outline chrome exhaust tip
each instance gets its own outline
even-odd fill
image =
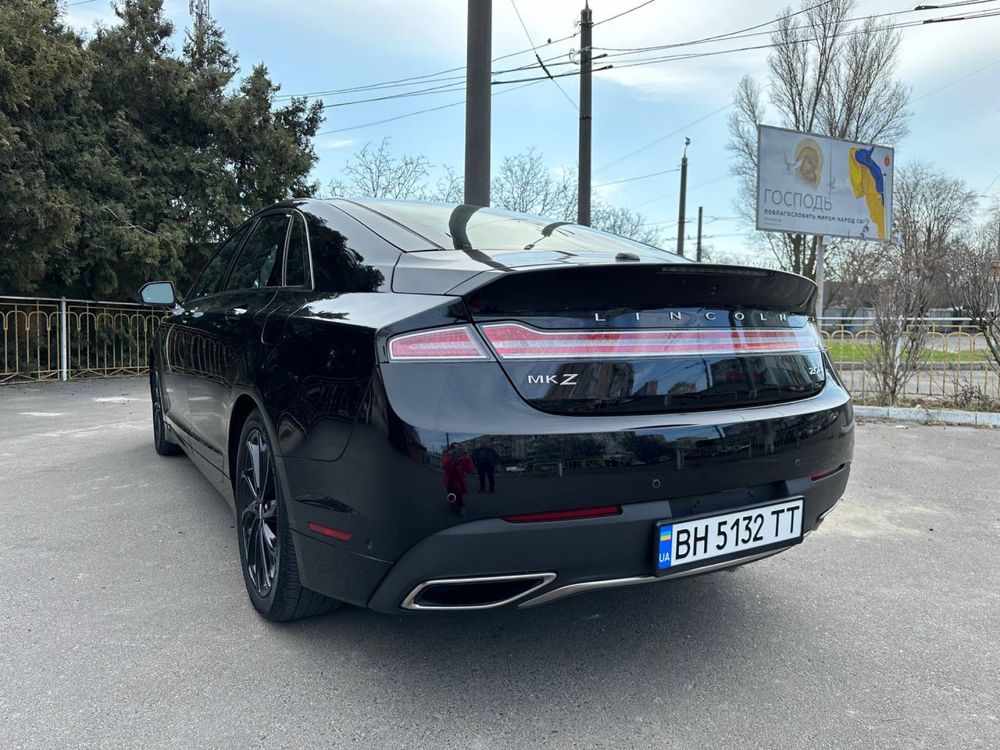
[[[483,610],[501,607],[519,600],[537,591],[555,580],[556,572],[428,580],[415,587],[402,602],[402,608],[411,610],[458,611]]]

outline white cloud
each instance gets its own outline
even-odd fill
[[[358,143],[357,139],[351,138],[320,138],[315,141],[315,146],[321,150],[332,150],[345,148]]]

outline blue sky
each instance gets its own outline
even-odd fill
[[[463,66],[465,58],[465,0],[296,0],[211,0],[211,10],[245,69],[262,60],[287,94],[344,88]],[[732,220],[736,183],[728,175],[726,108],[739,77],[747,73],[763,79],[767,52],[758,50],[595,73],[594,88],[594,184],[612,182],[677,167],[685,135],[690,136],[688,216],[704,205],[708,242],[728,257],[750,257],[745,228]],[[895,146],[897,164],[921,158],[944,167],[978,191],[1000,196],[1000,157],[997,139],[1000,127],[1000,17],[927,26],[903,30],[899,79],[913,90],[911,134]],[[355,149],[389,135],[395,153],[423,153],[433,164],[463,167],[464,107],[457,106],[372,127],[352,127],[461,100],[464,94],[452,92],[332,108],[316,145],[320,159],[315,176],[326,185]],[[739,0],[659,0],[594,28],[594,46],[629,47],[686,41],[760,24],[781,13],[786,3]],[[494,168],[502,156],[536,147],[553,167],[576,164],[578,112],[549,81],[492,98]],[[678,174],[670,174],[595,188],[607,201],[641,211],[649,222],[663,222],[664,239],[676,235]],[[582,0],[516,0],[535,45],[575,33]],[[526,49],[529,45],[510,0],[493,0],[493,56]],[[69,7],[69,22],[83,31],[113,19],[108,1],[97,0]],[[595,23],[638,5],[641,0],[591,0]],[[861,0],[858,14],[910,10],[915,0]],[[958,12],[1000,8],[1000,0],[977,6],[902,15],[899,20],[928,19]],[[187,0],[166,0],[166,10],[181,30],[189,24]],[[566,59],[579,43],[577,37],[544,48],[542,56]],[[766,42],[762,37],[696,48],[705,51]],[[578,79],[572,76],[560,82],[571,100],[577,101]],[[512,67],[533,61],[529,53],[495,64]],[[365,94],[323,98],[329,103],[370,96]],[[655,141],[661,141],[627,158],[620,158]]]

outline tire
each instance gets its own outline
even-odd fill
[[[294,620],[326,613],[340,606],[340,602],[307,589],[301,585],[296,557],[280,482],[277,478],[275,460],[268,431],[259,410],[255,409],[247,418],[241,433],[234,475],[238,544],[243,575],[249,597],[255,609],[266,619],[278,622]]]
[[[162,394],[159,375],[155,365],[151,369],[150,380],[154,442],[154,447],[157,453],[162,456],[171,456],[180,454],[182,450],[180,446],[166,438],[166,428],[164,422],[162,406]]]

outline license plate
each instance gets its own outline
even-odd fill
[[[739,556],[758,548],[801,540],[803,502],[801,498],[721,515],[716,515],[675,522],[671,521],[660,522],[656,527],[657,573],[663,574],[677,568],[728,556]]]

